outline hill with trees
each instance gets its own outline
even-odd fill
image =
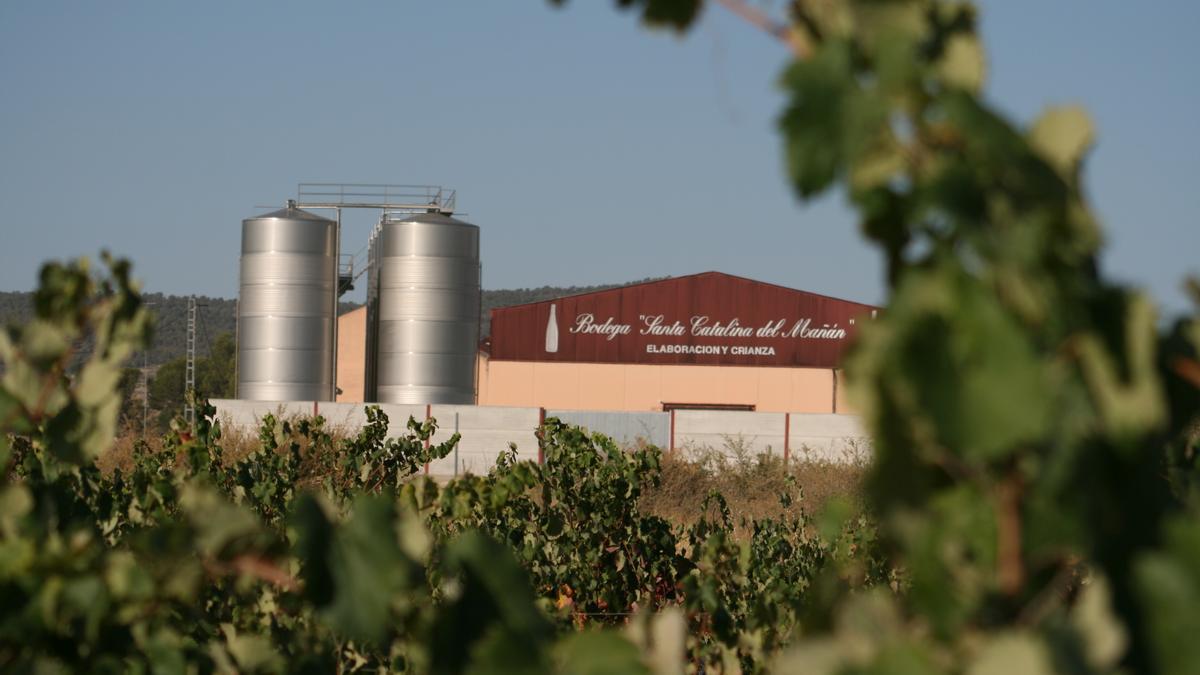
[[[186,348],[187,314],[188,296],[147,293],[143,297],[151,312],[153,329],[151,345],[144,356],[139,352],[131,361],[131,365],[157,367],[184,356]],[[490,335],[490,311],[495,308],[540,301],[581,293],[610,289],[643,281],[587,286],[546,286],[527,288],[483,290],[481,301],[481,335]],[[215,353],[214,348],[222,334],[236,335],[236,300],[197,295],[197,357]],[[0,325],[11,323],[26,323],[33,315],[33,292],[0,292]],[[359,303],[341,302],[338,310],[343,313],[359,307]]]
[[[486,290],[482,291],[481,308],[481,336],[490,336],[490,313],[492,309],[548,300],[578,294],[611,289],[661,279],[666,277],[655,277],[621,283],[584,286],[544,286],[533,288]]]
[[[147,293],[143,297],[151,315],[152,333],[148,349],[134,354],[123,370],[119,385],[122,404],[119,418],[120,426],[142,430],[143,416],[155,433],[164,431],[173,417],[182,413],[184,403],[188,296]],[[196,389],[204,396],[214,398],[234,397],[236,388],[236,300],[197,295],[197,334]],[[495,308],[540,301],[576,294],[609,289],[642,281],[588,286],[545,286],[529,288],[483,290],[481,301],[481,336],[490,334],[490,311]],[[0,325],[27,323],[34,315],[33,292],[0,292]],[[78,365],[91,354],[91,343],[85,341],[79,350]],[[338,306],[341,314],[360,307],[358,303],[343,302]],[[143,411],[143,400],[149,408]]]
[[[151,344],[145,355],[139,353],[130,361],[130,366],[159,366],[175,358],[184,356],[186,349],[187,318],[188,296],[148,293],[143,296],[152,316],[152,335]],[[199,353],[206,355],[218,336],[223,333],[233,334],[236,329],[236,300],[204,296],[197,296],[197,348]],[[0,292],[0,324],[25,323],[33,316],[33,292]]]

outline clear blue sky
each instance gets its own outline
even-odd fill
[[[148,291],[236,296],[240,221],[261,204],[282,204],[300,181],[435,183],[459,189],[459,209],[482,228],[485,288],[609,282],[717,270],[867,302],[883,299],[878,258],[861,240],[840,194],[801,206],[785,185],[775,118],[783,102],[774,85],[786,57],[780,46],[715,6],[686,39],[648,31],[604,0],[576,0],[559,12],[540,0],[465,3],[406,0],[338,2],[78,2],[3,0],[0,11],[0,290],[32,289],[40,261],[110,250],[131,258]],[[1200,75],[1200,6],[1193,2],[1063,2],[1000,0],[983,3],[983,26],[990,63],[989,96],[1021,120],[1030,120],[1047,103],[1080,102],[1092,111],[1100,143],[1089,161],[1087,183],[1111,242],[1104,263],[1118,276],[1146,287],[1171,311],[1187,307],[1179,288],[1183,274],[1200,274]],[[349,220],[342,248],[353,252],[365,243],[369,220]]]

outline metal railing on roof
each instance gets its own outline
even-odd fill
[[[430,185],[363,184],[347,183],[299,183],[297,189],[296,205],[302,208],[375,208],[390,211],[435,211],[448,214],[454,212],[456,204],[456,190]]]

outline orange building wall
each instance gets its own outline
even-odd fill
[[[845,379],[839,371],[835,395],[834,370],[811,368],[617,364],[493,361],[481,353],[478,360],[478,405],[538,407],[565,409],[621,411],[660,411],[664,403],[753,405],[760,412],[851,413],[845,398]],[[359,308],[341,315],[338,320],[337,387],[337,402],[364,402],[366,308]]]
[[[339,390],[335,401],[342,402],[363,402],[364,398],[366,306],[342,314],[338,318],[336,385]]]
[[[771,412],[834,413],[834,371],[828,369],[763,367],[568,363],[493,361],[481,354],[478,363],[478,404],[496,406],[534,406],[563,409],[626,411],[658,411],[666,403],[754,405],[756,411]],[[840,387],[837,393],[837,412],[847,412]]]
[[[846,397],[847,388],[845,372],[840,370],[836,374],[837,378],[836,387],[836,408],[833,412],[845,414],[855,414],[851,409],[847,395]]]

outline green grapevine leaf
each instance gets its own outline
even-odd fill
[[[640,654],[634,645],[616,633],[594,632],[578,633],[565,639],[556,646],[556,661],[560,662],[560,671],[585,675],[625,674],[651,673],[642,662]]]
[[[1089,116],[1083,109],[1075,106],[1050,107],[1036,121],[1029,133],[1030,143],[1042,156],[1064,176],[1072,176],[1083,155],[1093,142],[1095,133]]]
[[[983,49],[978,39],[972,35],[957,34],[947,41],[942,58],[939,64],[939,73],[943,81],[949,85],[978,94],[984,83],[986,67]]]

